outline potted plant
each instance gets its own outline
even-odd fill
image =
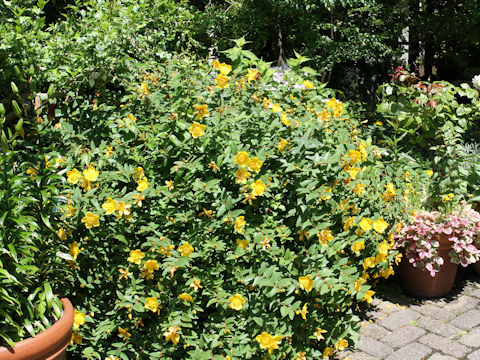
[[[57,252],[61,247],[61,237],[55,232],[56,222],[55,211],[59,179],[58,170],[53,161],[44,158],[41,139],[45,139],[46,129],[41,127],[40,115],[41,107],[39,99],[35,102],[36,119],[24,104],[24,98],[29,98],[28,94],[21,95],[16,84],[12,83],[13,97],[11,104],[14,117],[7,119],[5,106],[0,103],[0,141],[1,145],[0,162],[1,167],[0,182],[0,360],[52,360],[65,358],[65,349],[72,337],[71,331],[74,320],[74,309],[67,299],[60,300],[55,293],[58,289],[49,284],[60,283],[65,274],[60,274]],[[32,152],[30,148],[33,144],[38,147],[39,152]],[[45,96],[45,105],[50,101]]]
[[[480,251],[475,245],[480,227],[480,214],[474,210],[468,205],[462,204],[459,209],[448,214],[437,211],[422,211],[413,216],[410,224],[402,227],[395,237],[397,248],[402,248],[405,259],[400,265],[400,278],[405,288],[411,293],[422,296],[441,296],[449,292],[453,286],[458,265],[466,266],[479,260]]]

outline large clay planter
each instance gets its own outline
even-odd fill
[[[399,275],[403,286],[407,291],[413,295],[424,297],[437,297],[445,295],[453,288],[454,283],[458,267],[458,264],[451,263],[449,254],[448,254],[451,249],[451,243],[446,236],[442,234],[439,239],[440,247],[439,245],[438,252],[443,259],[444,263],[435,277],[431,276],[428,271],[414,267],[410,264],[405,256],[399,266]]]
[[[69,300],[65,298],[61,299],[64,309],[62,317],[54,324],[46,330],[38,334],[34,337],[18,342],[13,349],[11,348],[0,347],[0,360],[65,360],[65,350],[71,339],[71,333],[74,317],[74,312],[73,307]]]

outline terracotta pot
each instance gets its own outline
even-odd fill
[[[35,337],[26,339],[17,343],[13,349],[11,348],[0,347],[0,360],[65,360],[65,350],[71,339],[71,333],[74,317],[74,310],[72,305],[67,298],[61,299],[64,309],[63,314],[59,320],[46,330],[36,335]]]
[[[458,267],[458,264],[451,263],[449,253],[451,249],[451,244],[446,235],[442,234],[439,239],[440,245],[438,249],[439,256],[443,257],[444,263],[440,268],[440,270],[433,278],[428,271],[414,267],[409,263],[407,257],[404,257],[399,267],[399,274],[403,287],[410,293],[417,296],[428,297],[437,297],[445,295],[453,288],[454,283]]]

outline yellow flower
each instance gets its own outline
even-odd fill
[[[357,241],[352,245],[352,249],[357,255],[359,254],[361,250],[365,249],[365,246],[363,241]]]
[[[369,268],[374,268],[375,266],[375,257],[369,257],[364,260],[363,265],[364,270],[367,270]]]
[[[137,250],[131,250],[130,252],[130,256],[126,260],[132,263],[135,263],[136,265],[140,265],[142,259],[145,257],[145,253],[144,253],[139,249],[135,249]]]
[[[289,120],[287,115],[284,111],[284,114],[283,112],[280,118],[282,123],[287,126],[290,126],[291,122],[291,120]]]
[[[242,168],[236,171],[236,183],[242,184],[246,184],[248,177],[249,179],[251,175],[252,174],[245,169],[246,168]]]
[[[373,229],[377,232],[381,234],[383,234],[388,227],[388,223],[385,221],[383,217],[382,217],[377,220],[373,221]]]
[[[231,65],[227,65],[226,63],[220,63],[218,66],[218,70],[224,75],[228,75],[231,71],[232,69]]]
[[[328,122],[330,119],[331,113],[326,111],[326,109],[322,109],[322,112],[317,114],[319,123],[320,122]]]
[[[330,100],[326,101],[326,104],[327,108],[334,110],[342,106],[342,103],[337,101],[335,98],[331,98]]]
[[[141,179],[137,180],[137,186],[136,190],[142,192],[147,189],[149,185],[146,177],[142,177]]]
[[[205,133],[206,125],[198,123],[199,122],[193,122],[192,126],[189,128],[189,132],[190,132],[193,138],[197,138],[204,135]]]
[[[75,168],[67,172],[67,181],[72,184],[77,184],[78,182],[82,177],[81,173],[76,169]]]
[[[283,111],[282,107],[277,104],[279,103],[275,103],[274,106],[273,104],[271,110],[274,112],[281,112]]]
[[[80,251],[78,244],[75,240],[73,243],[69,244],[68,245],[69,249],[69,253],[71,257],[72,257],[75,261]]]
[[[216,59],[212,62],[212,66],[213,68],[218,70],[220,66],[220,61],[219,63],[218,59]]]
[[[253,191],[254,192],[252,192],[254,196],[262,196],[264,193],[266,189],[266,185],[260,179],[250,185]]]
[[[344,110],[342,108],[338,108],[334,110],[333,113],[334,118],[337,118],[343,115],[344,114]]]
[[[344,225],[344,231],[348,231],[351,227],[355,225],[355,218],[353,217],[349,217],[351,218],[347,219]]]
[[[345,350],[348,346],[348,341],[344,339],[340,339],[335,345],[335,348],[340,351],[341,351]]]
[[[261,349],[268,349],[269,354],[270,354],[274,351],[272,350],[278,349],[279,344],[282,339],[282,336],[273,336],[265,332],[263,332],[259,335],[257,335],[256,339],[259,343]]]
[[[99,222],[99,216],[94,214],[90,212],[87,212],[85,216],[81,219],[81,222],[84,223],[86,228],[89,229],[93,227],[97,227],[100,225]]]
[[[243,228],[246,224],[246,221],[244,220],[244,216],[238,216],[235,222],[234,230],[239,233],[243,233]]]
[[[133,202],[140,207],[142,207],[142,201],[145,200],[145,197],[140,194],[142,193],[137,193],[137,194],[132,196],[132,197],[135,201]]]
[[[194,248],[187,242],[184,243],[178,247],[177,251],[179,251],[181,255],[181,256],[185,256],[188,257],[194,252]]]
[[[364,184],[356,184],[353,190],[354,193],[361,197],[363,192],[367,191],[366,190],[366,185]]]
[[[118,330],[119,332],[118,337],[123,337],[123,340],[125,340],[130,337],[132,336],[130,335],[132,334],[128,333],[128,328],[120,328],[120,326]]]
[[[216,83],[218,88],[222,89],[224,88],[228,88],[229,86],[229,79],[228,77],[223,75],[224,74],[219,74],[215,80]]]
[[[204,105],[194,105],[194,106],[196,110],[194,113],[194,115],[196,115],[199,120],[201,120],[205,117],[209,116],[209,113],[207,104],[202,104]]]
[[[203,288],[203,286],[201,284],[200,280],[199,280],[194,277],[193,280],[194,281],[190,284],[191,285],[189,286],[193,288],[195,292],[197,292],[199,288]]]
[[[369,219],[363,217],[359,223],[359,225],[358,225],[362,230],[363,232],[367,232],[371,230],[372,228],[372,224],[371,226],[372,221],[373,220]]]
[[[156,312],[158,311],[159,307],[159,305],[157,301],[157,298],[153,297],[148,297],[147,299],[146,297],[145,308],[146,310],[150,310],[155,313]]]
[[[67,236],[67,234],[63,228],[59,228],[61,229],[58,229],[57,233],[58,237],[62,240],[66,240]]]
[[[193,303],[194,301],[192,297],[192,296],[187,293],[183,293],[179,295],[178,294],[178,299],[179,299],[183,301],[187,301]]]
[[[385,254],[380,253],[376,255],[375,259],[375,263],[378,264],[384,262],[386,262],[387,261],[386,256]]]
[[[79,335],[77,331],[73,331],[75,332],[72,332],[72,336],[71,338],[70,345],[74,344],[72,343],[78,344],[82,344],[82,339],[84,338],[80,335]]]
[[[84,325],[85,321],[85,314],[84,314],[79,311],[75,310],[74,316],[73,329],[77,329],[82,325]]]
[[[433,172],[434,174],[433,170],[426,170],[426,172],[429,177],[433,176]]]
[[[305,303],[302,308],[302,310],[295,311],[297,315],[301,315],[304,320],[306,320],[306,315],[308,312],[307,307],[307,303]]]
[[[94,182],[98,179],[99,173],[100,172],[96,171],[94,167],[90,166],[89,169],[83,171],[83,175],[86,180],[90,182]]]
[[[386,187],[386,191],[385,192],[382,196],[382,199],[385,201],[393,201],[393,199],[396,195],[396,190],[393,183],[390,183],[385,186]]]
[[[362,158],[361,152],[356,150],[349,150],[348,156],[349,160],[349,164],[352,165],[357,164],[355,163],[361,162]]]
[[[317,236],[320,243],[324,246],[328,245],[328,242],[332,240],[333,240],[333,234],[331,230],[327,228],[328,229],[324,229],[319,233],[317,233]]]
[[[104,156],[108,158],[109,157],[113,154],[114,150],[114,148],[109,146],[107,146],[107,150],[104,151]]]
[[[249,170],[251,171],[260,172],[260,170],[263,164],[263,162],[256,157],[250,159],[247,164]]]
[[[157,260],[147,260],[144,264],[144,270],[150,273],[152,273],[156,270],[159,270],[159,266]]]
[[[241,167],[243,167],[247,166],[247,165],[250,160],[248,153],[244,151],[239,151],[241,152],[238,152],[234,159],[234,162]]]
[[[323,333],[327,333],[327,331],[320,328],[317,328],[316,332],[314,334],[315,338],[316,336],[317,341],[325,340],[324,339]]]
[[[104,359],[107,360],[119,360],[119,358],[113,355],[111,355],[106,358]]]
[[[133,176],[135,180],[140,179],[144,177],[144,171],[142,167],[136,167],[135,169],[134,167],[134,172]]]
[[[299,282],[299,287],[307,292],[311,292],[313,287],[313,279],[311,279],[311,275],[309,274],[310,275],[300,277],[298,278]]]
[[[361,301],[365,301],[369,304],[371,304],[373,302],[373,298],[372,297],[375,293],[374,291],[368,290],[365,294],[363,300]]]
[[[243,307],[243,306],[246,302],[246,301],[239,293],[236,294],[228,299],[228,300],[230,303],[229,307],[235,310],[240,311]]]
[[[277,146],[277,153],[281,153],[289,143],[287,140],[281,139],[281,140]]]
[[[329,358],[327,357],[333,356],[334,350],[333,348],[329,347],[325,348],[325,349],[323,353],[323,357],[325,358]]]
[[[360,168],[347,166],[345,169],[345,170],[353,180],[356,180],[356,177],[358,173],[361,169]]]
[[[307,360],[306,353],[307,352],[303,351],[299,353],[296,356],[295,360]]]
[[[248,69],[247,79],[249,83],[250,83],[255,80],[256,80],[259,74],[258,70],[257,69],[253,69],[253,70]]]
[[[117,209],[117,205],[116,201],[110,198],[107,198],[107,200],[102,206],[103,209],[106,210],[106,215],[108,215],[114,213]]]
[[[131,204],[126,203],[120,200],[117,206],[117,209],[119,213],[118,217],[125,216],[126,218],[129,214],[130,216],[130,210]]]
[[[314,88],[314,84],[310,81],[306,80],[303,82],[303,86],[304,85],[306,89],[312,89]]]
[[[368,160],[367,159],[368,154],[366,150],[367,145],[363,142],[360,142],[358,146],[360,152],[362,156],[364,161]]]
[[[246,251],[248,250],[248,244],[249,244],[248,240],[244,239],[243,240],[239,239],[236,240],[237,246],[238,246]]]

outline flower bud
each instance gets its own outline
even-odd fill
[[[11,82],[11,86],[13,93],[17,95],[19,92],[17,85],[13,82]]]
[[[12,106],[16,115],[19,117],[21,117],[22,113],[20,108],[18,104],[15,100],[12,100]]]

